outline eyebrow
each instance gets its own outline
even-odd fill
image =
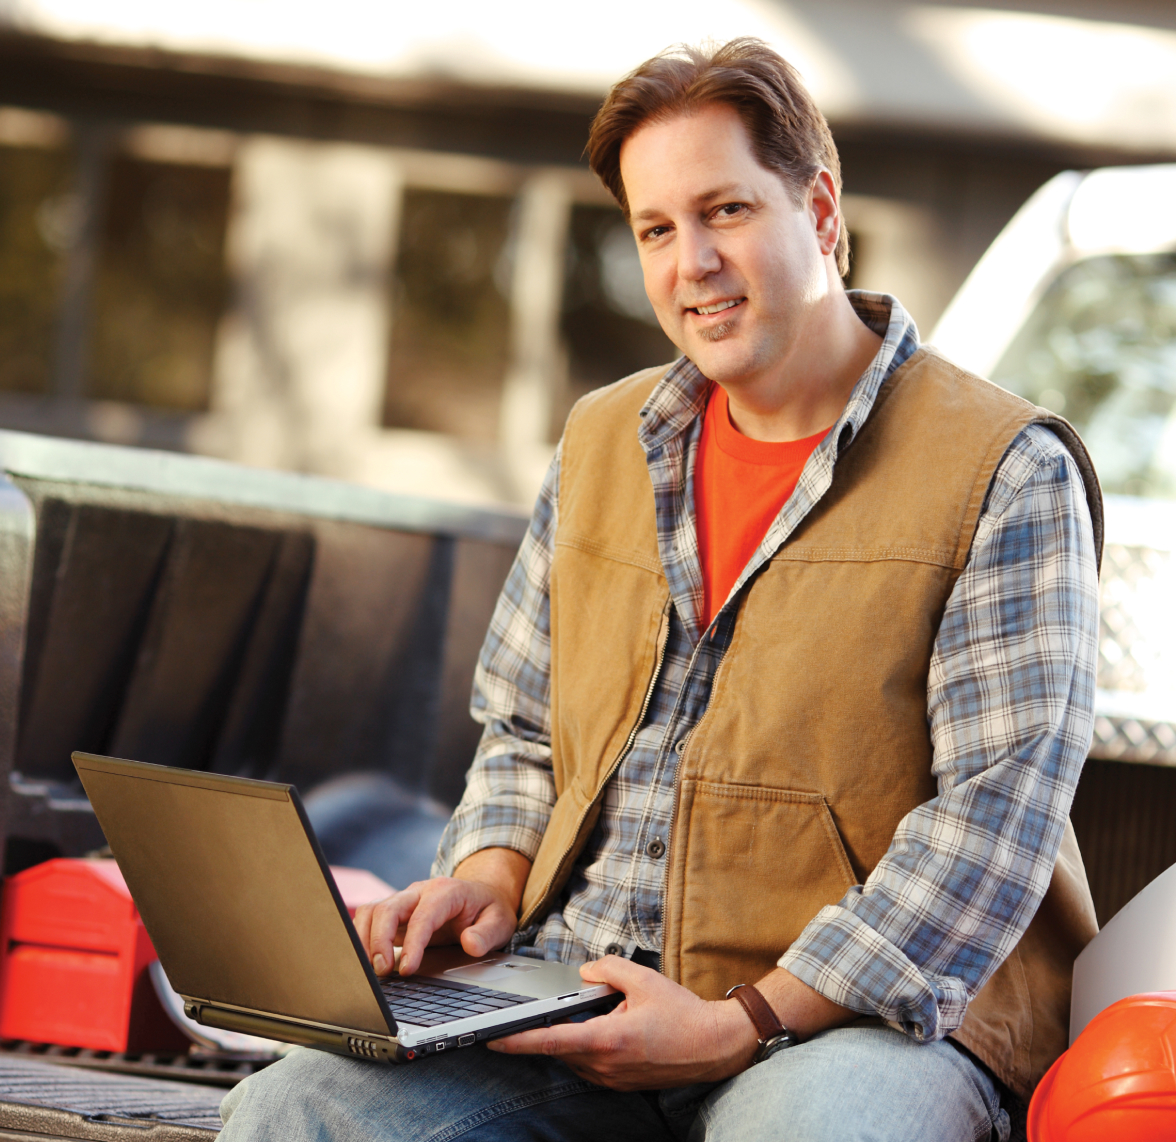
[[[702,193],[696,197],[695,201],[700,204],[713,202],[717,199],[749,199],[753,197],[748,186],[744,184],[731,183],[719,186]],[[633,213],[630,217],[632,222],[646,222],[663,215],[665,211],[655,208],[648,209]]]

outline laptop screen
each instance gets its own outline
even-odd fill
[[[296,791],[292,787],[77,753],[73,755],[80,778],[174,989],[186,997],[380,1034],[394,1030],[374,977],[365,969],[361,947],[303,815]]]

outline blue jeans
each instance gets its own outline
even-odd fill
[[[451,1142],[751,1142],[910,1142],[916,1138],[942,1142],[1007,1141],[1010,1125],[991,1077],[949,1041],[920,1046],[886,1026],[867,1024],[832,1030],[789,1049],[727,1081],[646,1094],[613,1092],[579,1079],[560,1062],[544,1057],[501,1056],[478,1047],[400,1067],[388,1067],[301,1048],[232,1089],[222,1102],[223,1142]]]

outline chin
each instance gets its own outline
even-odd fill
[[[686,354],[707,378],[717,383],[724,383],[736,380],[754,371],[754,356],[738,345],[729,343],[696,342]]]

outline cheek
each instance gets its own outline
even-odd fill
[[[761,264],[759,282],[769,306],[774,309],[787,308],[810,300],[817,283],[816,277],[802,259],[791,260],[782,256]]]
[[[681,319],[680,308],[674,300],[673,284],[650,282],[647,278],[646,285],[646,292],[652,306],[660,324],[665,328],[669,326],[675,327],[679,324]]]
[[[655,260],[645,260],[642,267],[644,287],[648,298],[655,309],[660,311],[672,295],[674,282],[672,273],[668,271],[666,266],[659,263]]]
[[[790,247],[787,255],[777,258],[773,268],[779,290],[788,294],[799,303],[810,303],[828,291],[823,258],[815,244],[811,242],[796,242]]]

